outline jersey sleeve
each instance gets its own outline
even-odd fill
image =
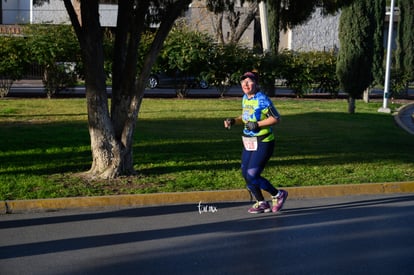
[[[280,119],[280,114],[274,105],[272,101],[268,97],[264,97],[260,102],[262,106],[262,112],[266,117],[270,117],[271,116],[275,118]]]

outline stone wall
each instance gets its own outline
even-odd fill
[[[63,24],[70,24],[70,20],[62,0],[51,0],[47,2],[40,6],[33,6],[33,13],[32,23],[38,24],[40,23]]]
[[[49,2],[45,2],[42,6],[33,6],[33,18],[32,23],[40,23],[63,24],[69,24],[71,23],[66,9],[62,0],[50,0]],[[99,6],[100,20],[101,26],[108,27],[108,26],[112,27],[116,25],[118,6],[109,4],[100,4]]]
[[[339,19],[340,15],[339,13],[335,15],[323,16],[320,9],[317,9],[310,19],[305,24],[298,26],[291,30],[291,40],[289,43],[292,50],[299,51],[312,51],[314,50],[319,51],[330,50],[339,48],[339,40],[338,35]]]

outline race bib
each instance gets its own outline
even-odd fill
[[[258,147],[258,142],[257,137],[248,137],[242,136],[242,139],[244,147],[247,151],[256,151]]]

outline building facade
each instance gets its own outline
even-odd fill
[[[19,33],[18,24],[70,24],[69,18],[62,0],[0,0],[0,33]],[[338,32],[340,13],[333,15],[323,16],[319,7],[307,22],[301,25],[280,34],[279,50],[285,49],[297,51],[318,51],[335,50],[339,48]],[[214,15],[207,11],[202,1],[195,1],[190,6],[185,16],[189,25],[198,30],[207,32],[213,34]],[[100,22],[103,27],[112,27],[116,26],[118,7],[115,0],[102,0],[99,8],[100,12]],[[252,47],[256,33],[261,29],[256,27],[258,19],[247,28],[240,42],[248,47]],[[224,25],[224,36],[230,36],[229,27]],[[388,22],[384,28],[385,38],[386,40],[388,29]],[[79,5],[77,1],[73,1],[75,9],[79,9]],[[243,7],[239,7],[242,17],[243,15]],[[398,20],[398,14],[395,18]]]
[[[335,50],[339,48],[339,43],[338,32],[340,13],[333,15],[323,16],[321,12],[321,8],[317,8],[307,22],[301,25],[288,30],[287,32],[282,32],[280,36],[279,50],[287,49],[297,51],[322,51]]]
[[[0,24],[6,25],[25,24],[70,24],[70,20],[63,2],[62,0],[0,0],[1,4],[1,11]],[[116,25],[118,6],[115,4],[100,4],[99,8],[101,25],[104,27],[112,27]],[[73,1],[75,9],[79,9],[79,4],[77,1]]]

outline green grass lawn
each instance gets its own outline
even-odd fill
[[[90,142],[87,128],[86,99],[7,99],[0,102],[0,200],[102,195],[201,190],[236,189],[244,188],[244,182],[240,174],[241,126],[233,127],[230,131],[223,128],[223,118],[238,116],[241,111],[240,98],[227,99],[144,99],[137,123],[134,150],[135,166],[139,174],[135,177],[126,177],[115,180],[95,181],[85,181],[75,177],[76,173],[88,170],[91,164]],[[391,115],[377,112],[382,102],[365,103],[358,100],[356,114],[347,114],[347,100],[277,99],[273,101],[282,115],[282,122],[275,127],[277,139],[275,152],[263,174],[278,187],[405,181],[414,181],[414,138],[396,125]]]

